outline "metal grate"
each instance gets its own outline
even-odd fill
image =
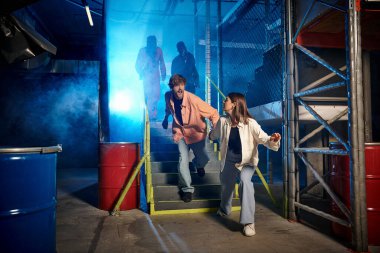
[[[266,4],[260,1],[247,5],[243,12],[238,13],[225,22],[222,29],[223,46],[222,55],[224,93],[235,91],[246,94],[248,106],[252,107],[280,100],[282,100],[284,68],[284,24],[282,16],[283,7],[281,2],[272,2],[270,1]],[[216,66],[213,66],[213,78],[216,79],[217,71]],[[211,52],[216,57],[216,49]]]

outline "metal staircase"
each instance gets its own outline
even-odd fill
[[[219,206],[220,200],[220,182],[219,177],[220,163],[217,150],[216,145],[208,142],[206,146],[210,159],[209,163],[205,167],[206,174],[202,178],[197,175],[195,169],[191,163],[190,166],[192,180],[192,184],[195,188],[192,201],[188,203],[182,201],[179,194],[178,181],[178,171],[177,169],[179,154],[177,146],[172,140],[172,133],[170,123],[167,130],[163,129],[160,122],[151,122],[151,146],[151,160],[152,182],[153,196],[150,211],[150,215],[164,214],[187,213],[212,212],[216,211]],[[233,210],[240,210],[240,204],[237,196],[234,196],[233,203]],[[190,151],[190,157],[193,157],[192,151]]]

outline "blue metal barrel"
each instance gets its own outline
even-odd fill
[[[56,252],[55,245],[56,235],[55,231],[56,189],[56,170],[57,152],[62,151],[61,145],[49,147],[17,148],[0,148],[0,253],[5,252],[9,253],[18,252],[26,252],[30,253],[35,252],[41,253],[45,252],[50,253]]]

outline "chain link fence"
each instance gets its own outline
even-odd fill
[[[284,7],[283,1],[277,1],[271,0],[257,1],[246,1],[237,8],[229,18],[225,18],[221,29],[222,45],[222,50],[221,55],[222,63],[221,90],[226,95],[230,92],[239,92],[246,95],[248,107],[250,108],[269,103],[283,100],[284,84],[286,75],[285,64],[285,30]],[[259,152],[260,160],[259,167],[270,182],[276,181],[278,182],[282,180],[282,152],[267,151],[263,146]],[[216,30],[212,30],[210,35],[211,41],[211,78],[216,84],[218,80],[218,69],[217,34]],[[263,126],[263,130],[270,134],[274,132],[282,132],[281,126]],[[215,107],[218,105],[216,88],[211,87],[211,104]],[[206,53],[204,45],[199,50],[199,58],[202,59]],[[198,62],[201,75],[205,67],[205,62]],[[216,27],[216,20],[211,20],[211,27]]]
[[[247,98],[248,107],[253,107],[276,101],[282,100],[283,96],[284,64],[284,20],[283,16],[284,8],[282,1],[266,0],[268,1],[248,1],[240,6],[230,17],[223,22],[222,29],[222,86],[221,86],[223,93],[227,95],[230,92],[239,92],[245,94]],[[218,79],[217,50],[217,34],[215,29],[211,33],[211,78],[216,84]],[[216,90],[212,87],[212,104],[216,106]],[[204,48],[201,48],[200,55],[204,55]],[[200,63],[200,69],[204,67],[204,63]]]
[[[249,6],[248,9],[237,21],[223,27],[223,40],[231,42],[231,48],[223,47],[223,82],[228,88],[233,90],[238,75],[244,94],[246,94],[248,106],[253,107],[282,99],[283,61],[284,57],[283,54],[284,34],[282,14],[282,3],[269,1],[257,1]]]

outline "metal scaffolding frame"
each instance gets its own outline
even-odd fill
[[[206,68],[205,73],[206,79],[205,77],[205,101],[210,104],[211,104],[211,84],[210,80],[206,77],[210,77],[211,73],[211,29],[210,25],[211,21],[211,4],[210,0],[206,0],[205,4],[206,6],[206,12],[205,37],[205,66]]]
[[[321,0],[312,0],[301,21],[297,30],[293,32],[295,16],[294,8],[295,0],[286,0],[287,44],[287,83],[284,107],[285,122],[284,129],[287,139],[285,150],[286,185],[287,199],[285,206],[289,219],[296,220],[301,209],[342,225],[352,228],[352,245],[355,250],[361,252],[368,252],[368,246],[365,179],[364,134],[364,116],[361,52],[360,15],[356,1],[349,0],[346,9]],[[345,13],[346,65],[339,69],[334,67],[317,55],[306,48],[295,42],[308,17],[316,4],[322,4],[339,11]],[[351,208],[347,207],[339,198],[325,181],[326,175],[321,175],[306,157],[304,153],[313,153],[323,155],[348,155],[350,163],[350,198]],[[335,89],[343,86],[347,87],[347,109],[328,120],[323,119],[308,103],[304,96],[317,94],[327,90]],[[340,77],[341,81],[319,87],[316,87],[325,81],[311,83],[301,90],[298,87],[297,54],[294,53],[296,49],[332,72],[328,75]],[[319,183],[343,213],[345,218],[337,217],[301,203],[301,195],[306,192]],[[301,147],[300,145],[323,129],[325,129],[345,148],[332,150],[328,148],[312,147]],[[299,106],[304,107],[315,119],[321,126],[315,129],[300,140],[299,135],[300,127],[298,111]],[[306,167],[312,174],[316,180],[312,182],[304,189],[300,190],[298,161],[303,162]],[[330,125],[346,114],[348,115],[348,139],[347,143]],[[326,98],[326,102],[332,98]],[[345,70],[345,73],[340,72]]]

